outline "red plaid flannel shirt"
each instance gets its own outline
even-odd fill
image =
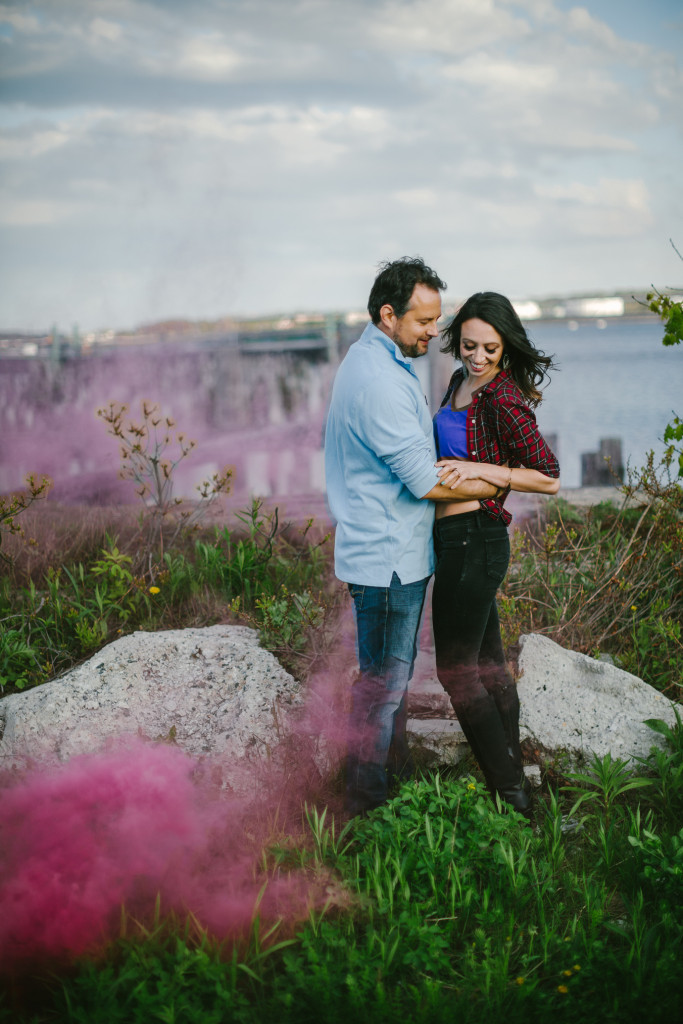
[[[537,428],[535,417],[514,380],[505,370],[501,370],[494,378],[474,394],[467,414],[467,442],[469,457],[472,461],[493,463],[499,465],[506,464],[513,468],[522,466],[535,469],[552,478],[560,476],[559,462]],[[500,497],[479,500],[481,507],[494,518],[503,520],[507,526],[513,516],[503,506],[510,489],[506,489]],[[446,404],[463,379],[464,373],[462,367],[453,374],[441,406]]]

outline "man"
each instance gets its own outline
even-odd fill
[[[404,258],[383,265],[373,285],[367,305],[371,320],[358,341],[351,346],[335,378],[326,429],[325,452],[326,486],[331,513],[336,522],[335,573],[349,588],[354,604],[360,672],[352,690],[347,767],[347,793],[350,813],[357,814],[381,804],[387,797],[387,760],[392,749],[394,769],[405,768],[408,758],[406,734],[406,695],[417,651],[417,639],[428,580],[434,569],[432,534],[435,501],[490,497],[496,489],[480,481],[468,481],[454,489],[442,487],[437,476],[432,424],[426,400],[412,363],[425,353],[437,337],[444,283],[420,258]]]

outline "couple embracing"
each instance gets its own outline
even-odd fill
[[[407,258],[384,264],[371,289],[368,306],[371,322],[349,350],[336,375],[328,417],[325,444],[326,483],[330,510],[336,523],[335,573],[349,587],[355,615],[359,672],[352,688],[347,765],[347,800],[351,815],[377,807],[387,798],[388,774],[406,775],[410,764],[406,733],[408,684],[412,675],[427,584],[434,573],[432,604],[437,673],[491,791],[527,817],[532,809],[523,771],[519,737],[519,703],[515,685],[506,668],[495,598],[509,565],[508,512],[504,506],[509,490],[554,494],[559,488],[559,464],[538,430],[532,408],[542,399],[538,386],[552,361],[533,347],[508,298],[493,292],[476,293],[466,301],[443,333],[444,349],[460,361],[433,422],[413,364],[438,337],[443,280],[419,258]]]

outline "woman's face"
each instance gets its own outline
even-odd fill
[[[496,330],[489,324],[477,318],[466,320],[461,326],[460,349],[460,358],[469,376],[479,385],[488,382],[499,372],[504,350],[502,339]]]

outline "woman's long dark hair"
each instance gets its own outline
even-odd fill
[[[503,342],[503,353],[510,363],[505,367],[530,405],[537,406],[543,398],[538,386],[549,376],[547,370],[554,367],[553,359],[537,349],[532,344],[520,319],[509,300],[503,295],[493,292],[477,292],[465,301],[442,335],[444,342],[441,352],[452,354],[456,359],[460,359],[461,324],[471,319],[480,319],[495,329]]]

